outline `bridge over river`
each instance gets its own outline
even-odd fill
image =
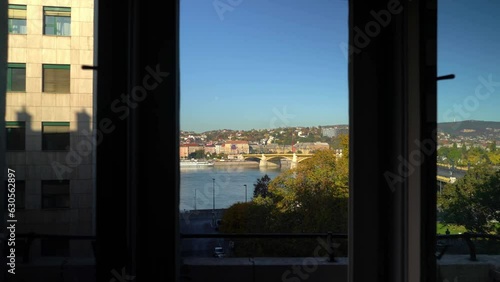
[[[292,153],[263,153],[261,154],[244,154],[242,155],[245,160],[254,160],[258,162],[260,167],[274,166],[280,164],[272,164],[273,161],[280,161],[283,159],[287,160],[291,162],[291,168],[297,167],[297,164],[304,160],[311,158],[314,154]],[[461,178],[466,174],[467,168],[451,168],[445,165],[438,164],[437,169],[437,174],[436,178],[439,184],[452,183],[456,181],[456,179]],[[339,157],[343,153],[338,153]]]
[[[246,160],[255,160],[259,162],[259,166],[262,167],[272,166],[271,162],[274,160],[279,162],[281,159],[285,159],[291,161],[291,168],[296,168],[297,164],[306,159],[311,158],[314,154],[284,153],[265,153],[267,154],[261,153],[263,154],[243,154],[243,158]]]

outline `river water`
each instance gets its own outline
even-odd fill
[[[281,168],[265,168],[237,166],[229,166],[223,167],[215,166],[213,167],[197,167],[181,168],[180,173],[180,210],[212,209],[215,201],[215,209],[226,208],[237,202],[245,202],[245,189],[244,185],[247,185],[247,202],[252,200],[255,182],[266,174],[273,180],[282,170]]]

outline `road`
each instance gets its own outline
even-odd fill
[[[189,211],[181,213],[180,222],[180,227],[181,233],[186,234],[200,233],[207,234],[216,234],[217,232],[214,225],[212,212],[203,211]],[[227,244],[223,238],[197,238],[195,239],[182,239],[181,246],[181,256],[186,257],[212,257],[215,246],[223,246],[227,253]],[[216,218],[220,218],[220,214],[216,214]]]

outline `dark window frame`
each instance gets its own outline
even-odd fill
[[[9,12],[8,19],[8,30],[9,34],[19,34],[24,35],[26,34],[27,26],[27,18],[26,14],[27,6],[23,5],[9,4],[8,7],[8,14]],[[21,14],[24,13],[24,18],[20,15],[13,15],[16,14]],[[19,31],[23,28],[22,27],[23,26],[24,26],[24,33]],[[20,27],[14,28],[14,26],[20,26]],[[20,25],[19,23],[25,23],[22,25],[22,24]],[[23,12],[17,12],[19,11],[25,11]]]
[[[71,143],[70,122],[50,121],[52,122],[42,122],[42,151],[69,151]],[[52,132],[46,132],[46,127],[49,128],[52,126],[62,126],[67,127],[67,132],[60,132],[56,133],[56,134],[61,134],[55,138],[59,138],[55,141],[50,139],[56,137],[50,134],[55,134]],[[61,142],[63,138],[68,140],[64,140],[65,144],[63,145],[56,145],[56,149],[53,144]],[[62,136],[63,133],[66,136]]]
[[[6,150],[9,151],[25,151],[26,147],[26,123],[23,121],[7,121],[5,122],[6,140]],[[16,140],[15,135],[13,138],[14,140],[9,141],[10,134],[9,133],[9,129],[20,129],[19,132],[23,132],[19,135],[21,135],[20,140]],[[9,145],[13,145],[17,147],[9,147]]]
[[[71,36],[71,9],[72,8],[67,7],[43,6],[43,34],[51,36],[67,36],[67,37]],[[58,29],[57,25],[63,20],[68,22],[65,23],[69,25],[69,34],[64,33],[64,29]]]
[[[71,201],[70,184],[70,180],[41,180],[41,210],[66,209],[71,209]],[[50,191],[43,191],[47,188],[53,188],[57,186],[60,188],[64,188],[68,191],[64,193],[51,193],[47,193]],[[67,205],[59,204],[58,203],[67,201]],[[47,199],[50,202],[54,202],[54,204],[46,204]],[[66,199],[60,199],[62,198],[68,198]],[[49,186],[51,187],[46,187],[46,185]]]
[[[66,94],[70,94],[71,90],[71,64],[42,64],[42,93]],[[54,80],[59,79],[62,75],[66,76],[68,80],[60,81],[56,81]],[[62,87],[61,83],[68,84]],[[48,73],[51,69],[54,73]]]
[[[8,63],[7,72],[7,92],[22,92],[20,93],[26,92],[26,64],[24,63]],[[18,90],[19,89],[12,89],[13,87],[14,81],[13,81],[17,75],[13,73],[16,71],[20,71],[24,70],[23,74],[19,73],[23,76],[22,83],[22,88]]]
[[[61,238],[43,238],[41,239],[40,240],[40,253],[42,257],[66,257],[70,256],[70,241],[69,239]]]

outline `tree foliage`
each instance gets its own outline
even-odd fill
[[[222,232],[239,233],[268,233],[283,232],[287,233],[320,232],[347,233],[348,199],[348,137],[344,136],[341,142],[343,152],[342,156],[338,156],[335,150],[329,149],[319,150],[309,159],[300,162],[296,168],[285,170],[275,178],[269,181],[264,177],[256,181],[255,187],[266,187],[266,193],[258,192],[250,203],[237,203],[227,209],[223,218],[224,224]],[[248,239],[235,244],[235,253],[241,255],[246,255],[250,253],[255,256],[274,255],[295,255],[308,256],[318,243],[313,240],[297,242],[297,239],[281,240],[270,243],[270,240]],[[346,252],[347,244],[343,244],[340,250]]]
[[[254,198],[260,196],[263,198],[267,197],[268,195],[268,186],[271,180],[267,174],[264,175],[264,176],[259,179],[257,179],[257,181],[254,185],[254,193],[253,191]]]
[[[190,153],[188,157],[191,158],[197,159],[201,159],[205,158],[204,150],[197,150],[194,152]]]
[[[442,214],[443,223],[451,223],[465,226],[466,229],[471,232],[491,232],[495,231],[495,221],[500,221],[500,171],[489,165],[484,164],[475,167],[468,171],[464,177],[452,184],[448,184],[444,187],[443,191],[438,197],[438,208]]]

